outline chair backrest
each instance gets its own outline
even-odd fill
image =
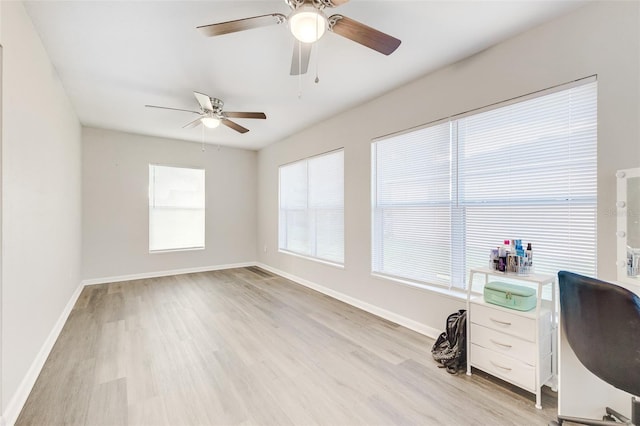
[[[640,298],[631,291],[611,283],[561,270],[558,274],[559,281],[561,320],[567,339],[577,357],[586,368],[601,379],[617,388],[634,395],[640,395]]]

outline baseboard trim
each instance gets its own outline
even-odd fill
[[[153,278],[192,273],[205,272],[227,269],[255,266],[257,262],[244,262],[240,263],[209,266],[159,271],[144,273],[116,276],[86,279],[82,281],[84,286],[109,283]]]
[[[15,393],[7,405],[6,409],[3,414],[0,424],[5,425],[14,425],[45,363],[77,300],[84,286],[82,282],[75,290],[45,341]]]
[[[441,332],[441,331],[421,323],[398,314],[368,303],[313,282],[262,263],[258,262],[254,265],[283,277],[336,299],[358,308],[377,316],[429,337],[435,339]]]

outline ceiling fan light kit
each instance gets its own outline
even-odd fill
[[[210,116],[205,116],[200,119],[203,125],[208,128],[215,128],[219,126],[221,121],[221,120],[216,117]]]
[[[320,39],[324,34],[328,26],[328,21],[324,13],[320,10],[311,5],[307,4],[299,7],[290,14],[288,18],[289,27],[291,32],[298,41],[305,43],[313,43]]]

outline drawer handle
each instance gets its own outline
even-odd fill
[[[490,363],[497,367],[507,371],[511,371],[512,369],[513,368],[505,367],[503,366],[498,364],[493,361],[489,361],[492,362]]]
[[[496,345],[507,348],[512,348],[512,345],[501,343],[496,341],[492,339],[489,340]]]
[[[493,318],[489,318],[493,321],[499,324],[507,326],[509,326],[512,324],[509,322],[501,321]]]

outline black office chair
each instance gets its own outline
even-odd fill
[[[567,340],[580,362],[591,372],[604,381],[619,389],[634,395],[640,395],[640,299],[637,295],[622,287],[596,279],[564,271],[558,272],[560,296],[561,321]],[[608,407],[602,421],[564,416],[558,416],[558,425],[565,421],[587,425],[602,425],[611,426],[613,421],[640,426],[640,400],[632,397],[631,420]]]

